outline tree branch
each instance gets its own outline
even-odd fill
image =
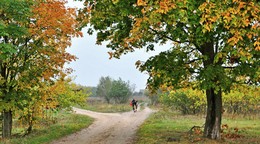
[[[177,40],[175,40],[168,36],[159,32],[154,29],[150,27],[148,28],[157,35],[159,35],[168,39],[174,42],[181,44],[182,43],[188,42],[190,41],[186,41],[182,42]]]
[[[203,58],[199,58],[191,60],[188,62],[184,64],[190,64],[194,62],[199,60],[203,60]]]
[[[232,69],[238,67],[236,66],[223,66],[223,68],[228,69]]]

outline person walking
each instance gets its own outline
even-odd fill
[[[134,99],[131,101],[132,108],[133,106],[133,111],[136,112],[137,110],[138,104],[137,103],[138,101]]]

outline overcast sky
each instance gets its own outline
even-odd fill
[[[126,54],[127,55],[122,55],[120,59],[114,59],[109,60],[109,56],[107,52],[109,51],[105,44],[101,45],[95,45],[96,39],[96,35],[91,36],[86,33],[86,29],[83,30],[84,38],[73,38],[72,43],[72,47],[68,48],[68,52],[77,56],[79,58],[75,62],[71,62],[68,66],[75,70],[71,75],[75,78],[74,82],[85,86],[97,86],[99,79],[103,76],[109,76],[114,79],[122,78],[122,80],[126,81],[130,81],[130,84],[136,84],[136,91],[138,91],[145,88],[148,75],[144,73],[142,73],[136,69],[135,63],[137,60],[146,61],[149,57],[159,53],[162,50],[166,50],[161,46],[157,47],[157,51],[153,52],[145,52],[145,49],[137,50],[135,52]],[[80,6],[80,2],[74,2],[73,0],[69,0],[68,6],[73,7]]]

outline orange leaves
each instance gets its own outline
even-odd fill
[[[76,30],[78,23],[76,20],[76,10],[72,8],[67,8],[64,6],[65,2],[66,1],[58,0],[54,1],[41,2],[37,5],[34,6],[33,12],[34,14],[33,19],[35,19],[35,23],[31,24],[31,31],[32,35],[36,35],[38,39],[43,39],[47,44],[51,44],[53,45],[54,44],[48,40],[51,39],[55,40],[56,45],[58,40],[59,43],[66,44],[62,46],[65,47],[70,44],[67,42],[70,41],[70,37],[73,36],[80,36],[83,34]],[[62,37],[62,39],[59,38]]]
[[[224,23],[229,23],[232,19],[231,15],[230,17],[230,12],[226,12],[222,13]]]
[[[32,21],[30,23],[30,31],[33,41],[40,41],[40,44],[34,46],[37,47],[38,51],[41,55],[39,60],[44,67],[45,65],[45,71],[43,75],[44,79],[48,79],[62,70],[64,63],[72,61],[76,59],[76,57],[66,52],[66,48],[71,45],[71,38],[77,36],[75,37],[83,36],[82,32],[78,31],[79,24],[77,20],[76,9],[72,8],[66,8],[65,6],[66,0],[51,0],[43,1],[39,0],[33,7],[33,16],[31,17]]]
[[[229,128],[227,124],[224,124],[221,126],[222,130],[227,129]]]
[[[233,46],[237,44],[239,42],[237,41],[243,40],[243,39],[239,32],[236,32],[232,38],[231,36],[230,40],[229,38],[227,42],[231,45]]]
[[[233,139],[237,139],[243,137],[245,137],[239,134],[237,133],[239,133],[239,129],[236,127],[232,129],[230,128],[229,127],[227,124],[224,124],[221,126],[222,130],[222,135],[224,138]],[[225,132],[226,131],[228,132]]]
[[[131,50],[132,48],[131,49],[131,44],[137,43],[141,39],[145,32],[144,28],[142,26],[143,23],[145,23],[149,22],[149,19],[146,17],[142,17],[144,18],[135,18],[135,22],[132,30],[131,31],[131,36],[124,39],[124,48]]]
[[[144,0],[137,0],[137,5],[140,6],[146,6],[147,4],[148,3]]]
[[[246,3],[247,2],[239,2],[238,10],[239,9],[241,9],[245,7]]]
[[[260,38],[258,38],[258,41],[254,42],[254,44],[255,50],[260,51]]]
[[[243,47],[250,44],[245,44],[246,40],[250,40],[252,45],[255,50],[260,50],[260,42],[258,38],[260,27],[259,23],[260,17],[260,7],[253,2],[244,2],[240,0],[234,0],[232,1],[227,1],[223,3],[221,2],[205,2],[198,8],[202,13],[201,20],[200,18],[200,23],[203,27],[202,31],[205,33],[214,31],[220,25],[224,26],[224,31],[227,31],[230,35],[227,42],[230,46]]]
[[[108,52],[109,56],[109,59],[112,59],[113,57],[113,53],[112,52]]]
[[[171,1],[167,0],[162,0],[164,1],[160,1],[159,5],[160,7],[157,11],[157,12],[166,14],[170,9],[176,8],[175,4]]]

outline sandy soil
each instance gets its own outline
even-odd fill
[[[76,108],[72,109],[78,114],[80,114],[87,115],[96,119],[94,123],[87,128],[84,129],[78,132],[60,139],[53,142],[51,143],[54,144],[132,144],[135,137],[136,130],[153,111],[147,107],[142,111],[138,110],[138,111],[134,113],[133,111],[122,113],[101,113],[84,110]]]

